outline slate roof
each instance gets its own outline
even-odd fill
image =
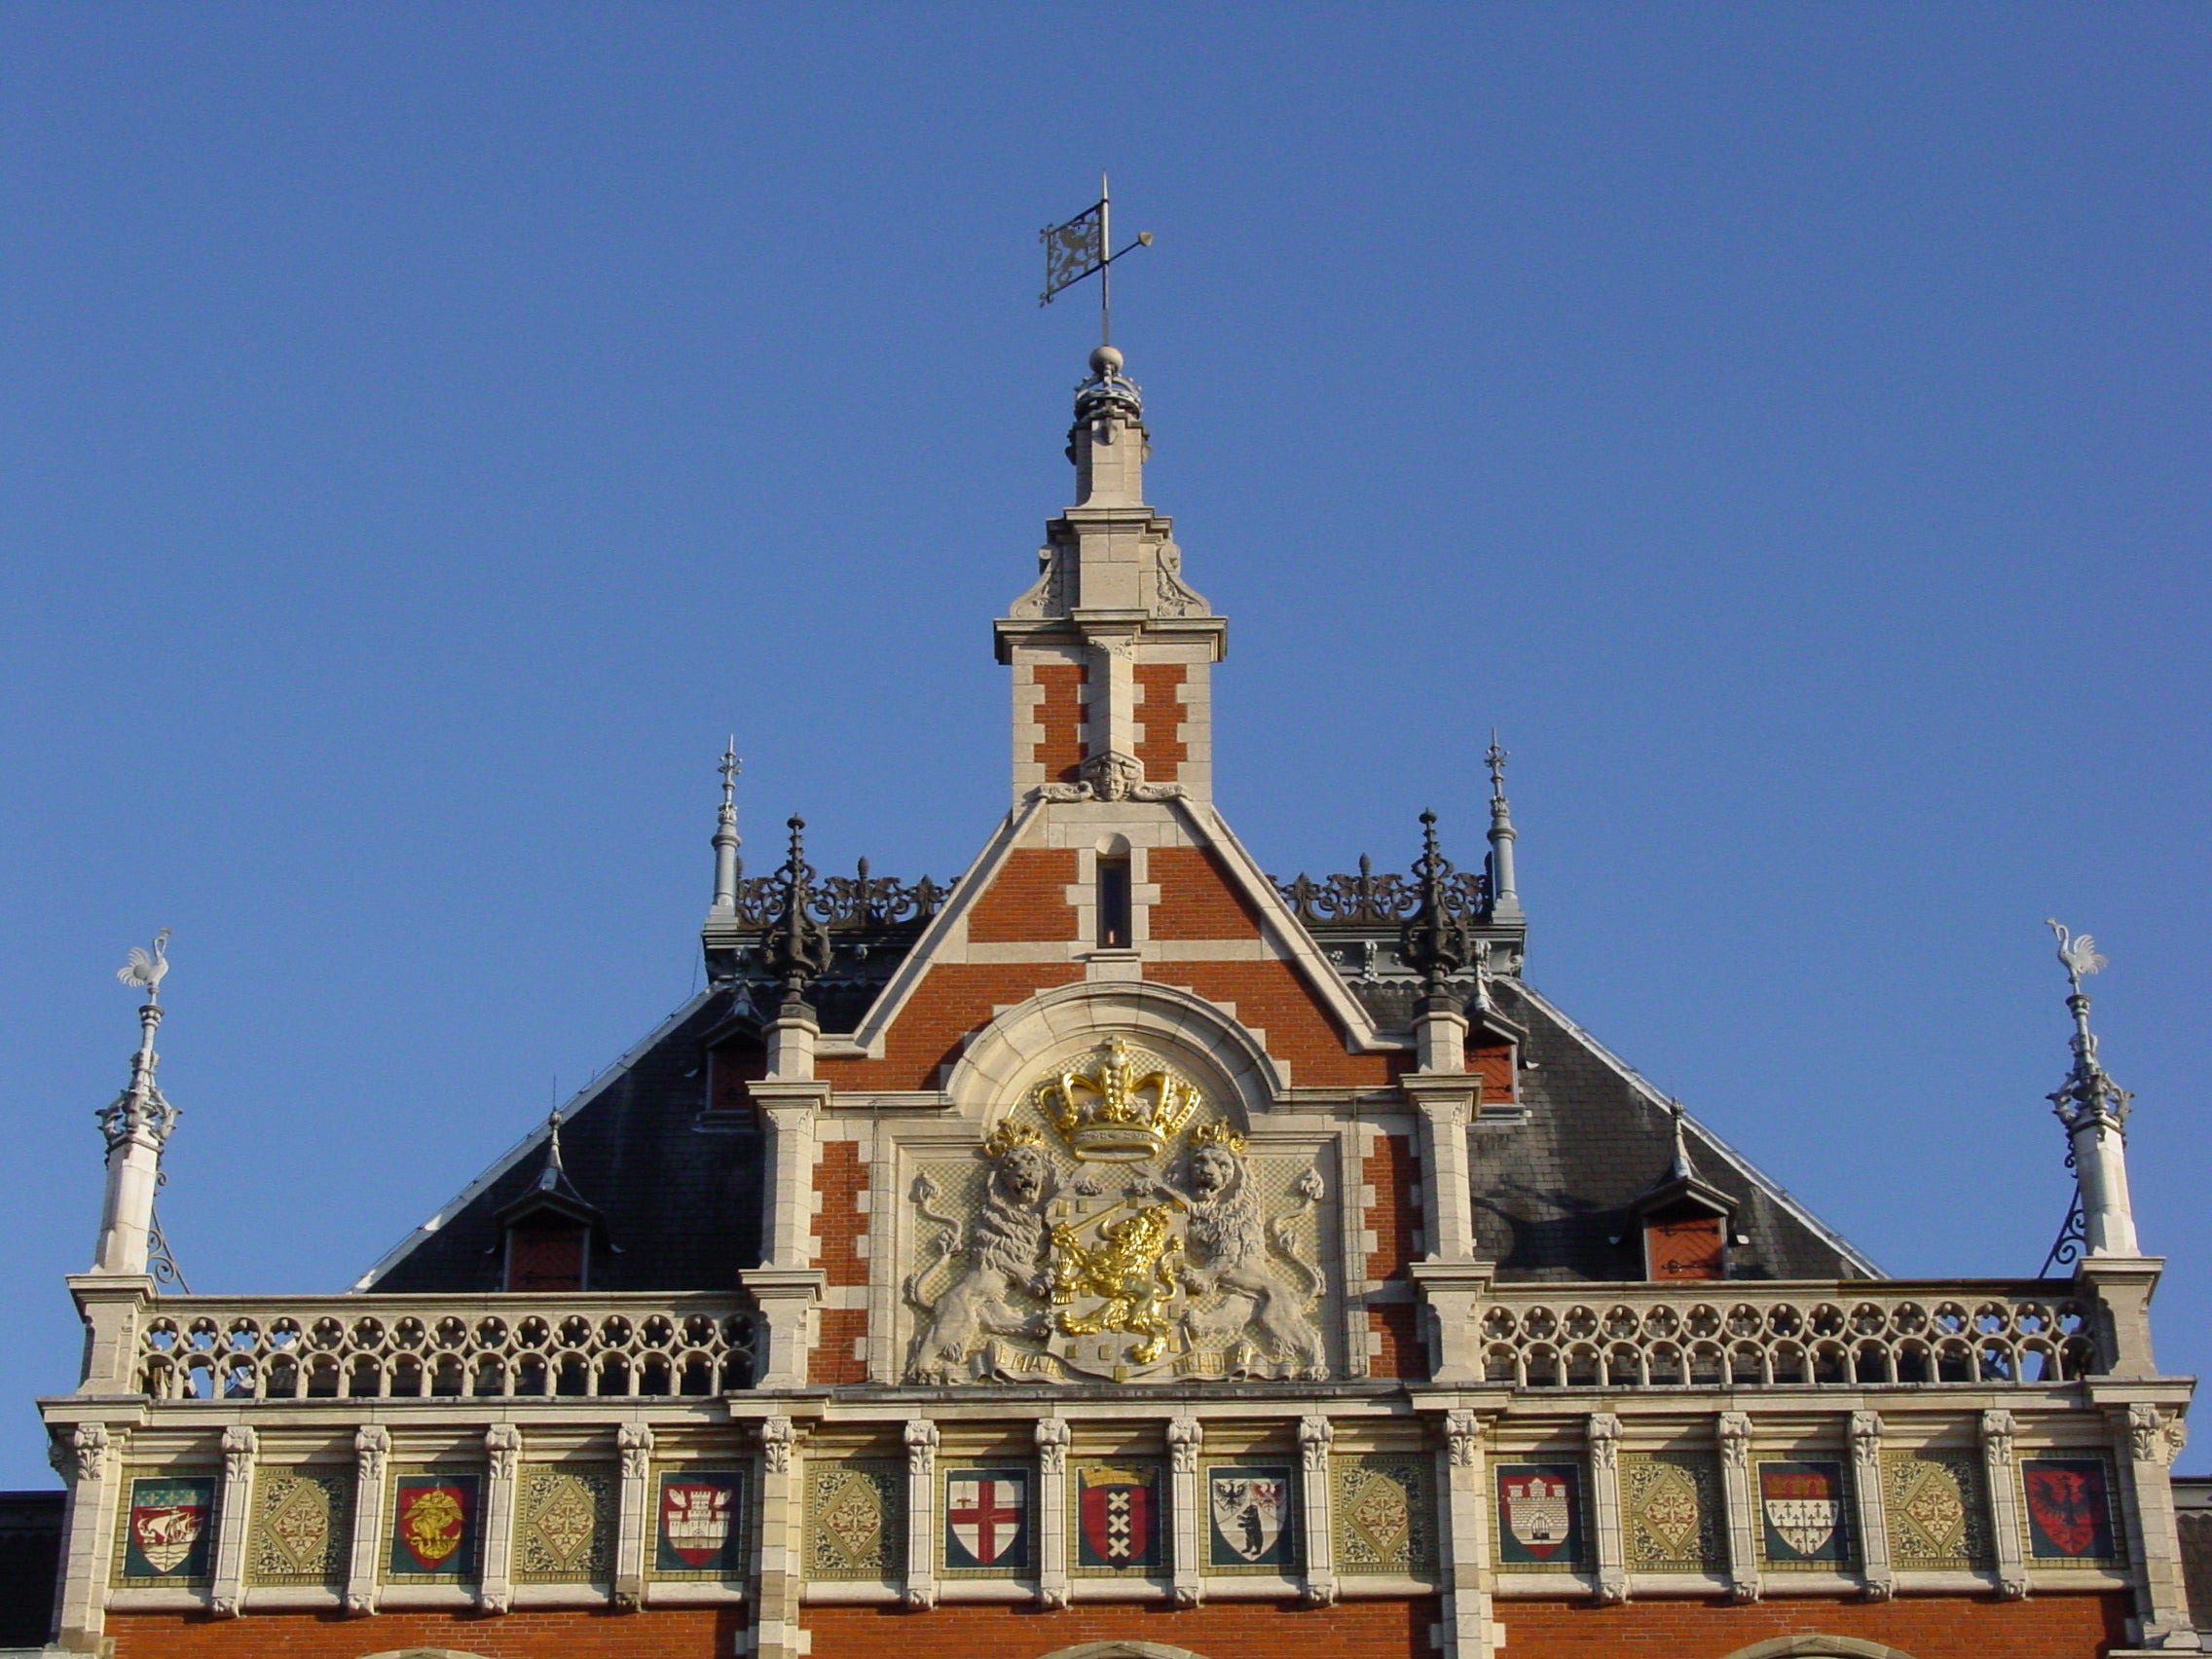
[[[709,1043],[747,1038],[756,1025],[744,987],[724,983],[695,998],[571,1106],[561,1132],[567,1174],[576,1193],[605,1216],[604,1237],[594,1241],[589,1285],[602,1290],[727,1290],[760,1256],[765,1139],[745,1110],[710,1109],[706,1053]],[[1532,988],[1504,977],[1493,982],[1497,1012],[1528,1032],[1519,1083],[1526,1120],[1476,1126],[1471,1169],[1479,1251],[1503,1280],[1570,1282],[1641,1278],[1641,1243],[1632,1206],[1667,1175],[1674,1142],[1665,1101]],[[391,1292],[481,1291],[498,1288],[504,1262],[498,1213],[535,1185],[544,1168],[542,1125],[368,1273],[356,1288]],[[1737,1276],[1768,1279],[1876,1276],[1878,1270],[1694,1120],[1686,1142],[1700,1177],[1734,1200],[1734,1225],[1751,1242],[1730,1252]],[[1387,1025],[1409,987],[1353,983]]]

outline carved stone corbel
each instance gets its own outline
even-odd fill
[[[1200,1605],[1203,1598],[1198,1488],[1198,1455],[1203,1436],[1202,1422],[1195,1417],[1181,1416],[1169,1419],[1165,1436],[1170,1459],[1171,1500],[1169,1514],[1173,1601],[1177,1606],[1189,1608]]]
[[[903,1433],[907,1461],[907,1551],[903,1603],[911,1610],[925,1610],[937,1604],[937,1587],[935,1572],[936,1517],[935,1461],[941,1435],[935,1423],[925,1419],[907,1421]]]
[[[1339,1587],[1333,1564],[1333,1509],[1330,1471],[1330,1453],[1334,1436],[1333,1424],[1325,1415],[1314,1414],[1301,1417],[1299,1429],[1302,1462],[1301,1496],[1304,1527],[1305,1600],[1309,1605],[1331,1606],[1338,1601]]]

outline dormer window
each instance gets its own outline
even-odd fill
[[[583,1290],[587,1287],[589,1226],[549,1211],[512,1221],[507,1230],[504,1290],[511,1292],[563,1292]]]
[[[1715,1280],[1726,1277],[1726,1217],[1693,1198],[1646,1215],[1642,1223],[1646,1278],[1653,1281]]]

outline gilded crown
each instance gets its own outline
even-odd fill
[[[1221,1145],[1234,1154],[1241,1156],[1246,1148],[1246,1140],[1225,1122],[1217,1120],[1200,1125],[1193,1134],[1192,1141],[1194,1148],[1209,1145]]]
[[[1101,1044],[1086,1061],[1070,1064],[1032,1089],[1032,1100],[1041,1114],[1056,1128],[1080,1160],[1129,1162],[1156,1160],[1202,1101],[1198,1088],[1153,1057],[1131,1050],[1123,1038],[1114,1037]]]
[[[1032,1125],[1003,1120],[983,1141],[983,1151],[986,1157],[995,1162],[1017,1146],[1042,1146],[1043,1133]]]

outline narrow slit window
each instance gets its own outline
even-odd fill
[[[1102,947],[1128,947],[1131,942],[1130,869],[1128,858],[1101,857],[1097,863],[1097,886],[1098,944]]]

